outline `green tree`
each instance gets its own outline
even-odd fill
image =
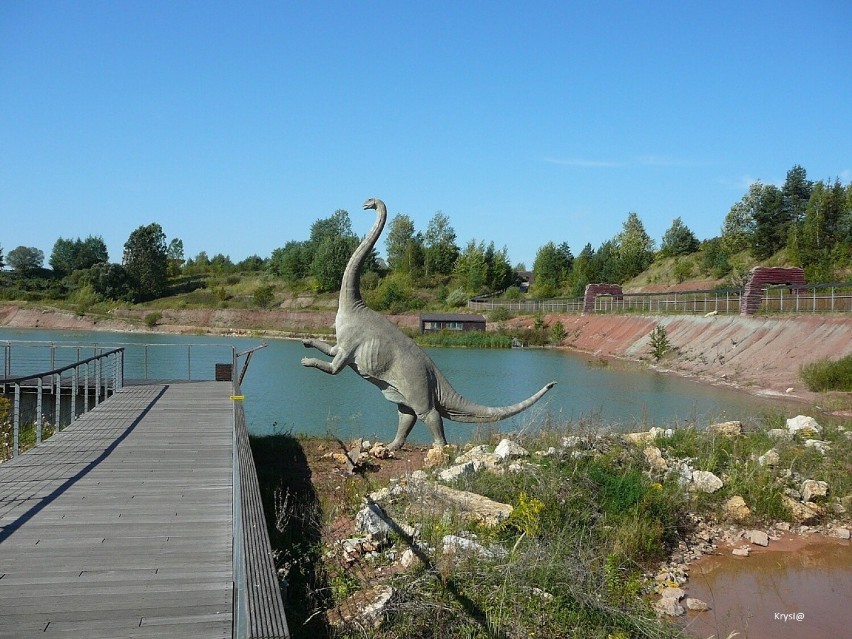
[[[787,211],[784,206],[784,198],[781,189],[773,185],[762,185],[758,192],[753,212],[754,230],[751,240],[751,253],[758,260],[766,259],[782,248],[786,246],[790,222]]]
[[[169,243],[167,248],[168,264],[168,272],[170,277],[176,277],[180,272],[181,268],[185,262],[183,241],[178,238],[173,238]]]
[[[147,300],[159,297],[166,291],[168,282],[168,255],[165,234],[159,224],[153,223],[146,226],[141,226],[133,231],[125,244],[122,264],[130,277],[133,287],[134,297],[138,300]]]
[[[477,294],[487,291],[488,273],[488,263],[486,259],[486,250],[483,240],[478,243],[472,238],[460,253],[455,265],[453,276],[458,282],[460,286],[470,293]]]
[[[485,257],[487,268],[486,286],[491,291],[503,291],[514,283],[515,278],[515,274],[508,256],[508,249],[505,245],[501,250],[495,250],[494,242],[491,241],[485,251]]]
[[[237,272],[256,273],[263,271],[266,266],[266,261],[258,255],[252,255],[234,265]]]
[[[691,254],[698,250],[699,243],[695,235],[682,221],[679,216],[673,220],[672,226],[665,233],[662,238],[660,254],[664,257],[668,257]]]
[[[315,251],[311,265],[311,274],[316,280],[317,290],[322,292],[338,290],[346,267],[350,257],[357,247],[359,242],[356,237],[352,236],[347,237],[341,236],[336,237],[330,236],[323,239]]]
[[[722,247],[729,257],[751,247],[755,226],[754,214],[763,186],[759,181],[751,184],[748,191],[740,200],[731,207],[724,220],[721,230],[721,236]]]
[[[834,279],[834,268],[844,268],[846,259],[835,259],[841,254],[837,249],[839,244],[848,244],[852,239],[844,232],[843,225],[844,216],[850,216],[847,200],[847,189],[836,179],[831,185],[820,181],[813,186],[802,222],[798,246],[791,252],[798,258],[798,262],[805,268],[809,281],[829,281]]]
[[[34,247],[19,246],[9,252],[6,259],[9,265],[14,271],[23,275],[32,275],[43,267],[44,257],[43,251]]]
[[[537,297],[553,297],[558,295],[564,283],[570,275],[574,260],[573,256],[567,243],[563,243],[557,246],[552,240],[538,249],[533,267],[535,278],[532,293]]]
[[[456,241],[456,234],[447,216],[438,210],[428,224],[423,241],[425,252],[425,263],[426,275],[441,275],[448,276],[452,273],[459,255],[460,251]]]
[[[88,283],[101,299],[132,301],[134,294],[134,289],[130,275],[124,267],[118,264],[102,262],[91,266],[84,279],[84,283]]]
[[[0,269],[6,268],[5,267],[5,263],[3,255],[3,250],[1,245],[0,247]]]
[[[653,261],[654,255],[654,242],[647,233],[637,213],[631,211],[623,225],[622,231],[615,237],[616,254],[619,264],[619,273],[613,283],[619,283],[638,275],[648,268]]]
[[[61,276],[68,275],[78,270],[87,270],[96,264],[108,262],[108,254],[106,246],[101,236],[88,236],[84,241],[79,238],[74,240],[59,238],[54,245],[48,262],[55,273]]]
[[[388,267],[394,272],[411,275],[417,277],[424,262],[423,239],[420,234],[415,232],[415,227],[412,219],[407,214],[397,214],[391,221],[385,241]]]
[[[310,275],[311,261],[311,252],[306,241],[291,241],[286,242],[285,247],[274,249],[269,261],[269,270],[276,275],[283,278],[288,284],[292,284]]]

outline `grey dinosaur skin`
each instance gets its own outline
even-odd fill
[[[366,306],[360,294],[360,271],[364,261],[380,236],[387,218],[386,206],[380,199],[371,198],[364,203],[363,208],[377,210],[376,222],[350,258],[343,276],[335,325],[337,343],[333,345],[314,339],[303,339],[305,348],[314,348],[332,358],[331,362],[306,357],[301,360],[302,365],[335,375],[348,366],[380,389],[386,399],[397,404],[399,419],[397,434],[387,448],[395,450],[402,448],[418,417],[428,426],[436,445],[446,445],[443,418],[461,422],[495,422],[517,414],[536,403],[556,383],[552,381],[526,400],[504,407],[488,407],[468,401],[455,391],[433,362],[415,343],[387,318]]]

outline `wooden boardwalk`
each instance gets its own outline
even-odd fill
[[[232,507],[234,424],[230,381],[128,386],[43,444],[0,466],[0,637],[21,639],[54,635],[92,639],[120,637],[231,638],[233,602]]]

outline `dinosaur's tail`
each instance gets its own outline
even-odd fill
[[[441,415],[453,421],[471,423],[496,422],[515,415],[532,406],[554,386],[557,382],[550,382],[530,397],[520,402],[511,405],[500,407],[491,407],[477,404],[466,399],[453,389],[446,379],[440,378],[438,383],[440,391],[439,404],[439,411]]]

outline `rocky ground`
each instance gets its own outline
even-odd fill
[[[395,595],[389,578],[409,570],[422,559],[416,549],[421,543],[411,503],[424,503],[453,512],[469,512],[476,520],[499,523],[512,513],[512,506],[452,488],[456,480],[475,472],[516,473],[534,472],[539,459],[612,451],[612,435],[563,437],[561,446],[530,452],[506,438],[496,446],[483,445],[440,449],[412,445],[392,454],[382,445],[360,440],[348,443],[308,438],[302,442],[315,489],[325,507],[338,514],[323,528],[322,541],[329,570],[355,578],[354,593],[327,613],[331,626],[368,626],[381,615]],[[791,539],[810,535],[849,541],[852,494],[842,495],[825,481],[815,480],[794,471],[778,468],[777,483],[784,486],[783,501],[789,518],[756,525],[747,501],[737,494],[725,500],[719,513],[692,513],[691,533],[680,542],[669,558],[656,569],[645,573],[643,590],[659,616],[672,617],[709,609],[708,603],[688,595],[690,566],[705,555],[738,555],[745,558],[756,549],[789,544]],[[695,468],[695,459],[677,457],[664,443],[672,432],[655,428],[650,431],[622,435],[620,446],[637,447],[645,457],[648,477],[665,482],[674,477],[689,494],[713,494],[725,485],[729,478]],[[769,431],[767,435],[779,442],[756,459],[758,467],[774,469],[779,462],[778,448],[793,446],[817,451],[823,456],[831,452],[832,445],[818,438],[823,430],[814,418],[799,416],[787,421],[786,428]],[[486,548],[463,535],[446,534],[439,555],[449,552],[491,556],[506,549]],[[713,437],[734,439],[744,436],[741,422],[726,422],[709,427]],[[841,427],[840,435],[849,441],[851,433]],[[424,554],[436,555],[436,548],[424,548]],[[405,543],[393,542],[401,536]]]

